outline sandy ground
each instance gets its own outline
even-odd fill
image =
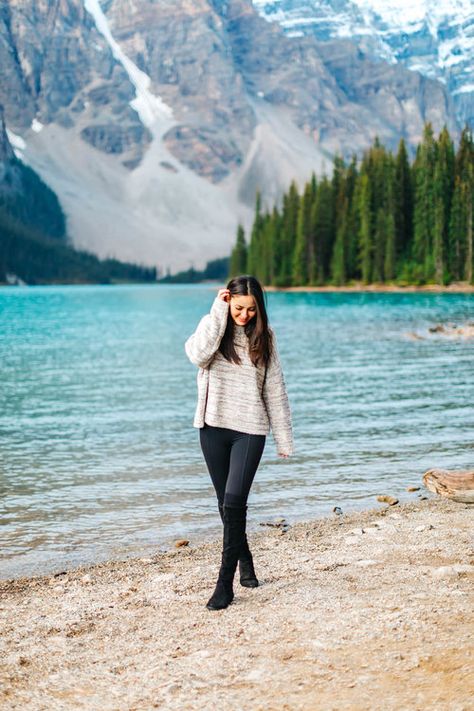
[[[282,528],[265,526],[250,536],[261,586],[250,591],[237,584],[235,602],[225,610],[211,613],[204,606],[213,589],[219,558],[219,543],[184,547],[151,557],[86,567],[49,577],[1,582],[1,709],[84,709],[91,710],[202,709],[282,710],[403,709],[467,711],[474,707],[474,591],[473,507],[436,498]]]

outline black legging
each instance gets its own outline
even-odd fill
[[[251,486],[263,452],[266,436],[262,435],[249,434],[225,428],[216,427],[205,424],[200,430],[200,443],[216,493],[219,505],[236,508],[246,506]]]

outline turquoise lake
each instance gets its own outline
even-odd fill
[[[150,553],[169,548],[177,538],[186,537],[193,543],[220,536],[220,524],[214,494],[199,446],[198,431],[192,425],[196,400],[196,369],[186,358],[183,343],[212,304],[218,286],[143,285],[0,288],[0,396],[1,578],[60,571],[77,564]],[[403,500],[414,500],[422,492],[407,494],[406,486],[421,484],[422,473],[430,467],[461,468],[474,466],[474,341],[451,339],[428,330],[438,323],[474,322],[474,296],[453,294],[299,293],[268,293],[269,319],[276,333],[293,415],[295,455],[287,460],[279,459],[270,434],[249,501],[249,528],[282,516],[290,522],[330,514],[336,504],[345,511],[378,506],[375,496],[386,492]]]

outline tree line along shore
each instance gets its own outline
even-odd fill
[[[35,284],[149,282],[157,280],[157,268],[123,262],[115,258],[101,259],[87,251],[75,249],[68,237],[66,218],[56,195],[31,168],[13,155],[0,166],[3,172],[0,188],[0,284],[17,283]]]
[[[453,282],[473,283],[474,140],[468,126],[462,131],[457,149],[446,127],[435,137],[431,123],[427,123],[414,157],[410,163],[405,143],[401,138],[395,155],[384,147],[377,137],[359,162],[355,154],[348,165],[341,157],[336,157],[331,176],[324,175],[319,179],[313,174],[301,192],[293,181],[279,204],[269,209],[263,209],[261,196],[257,193],[254,220],[247,242],[243,227],[239,225],[236,242],[229,260],[229,276],[251,272],[264,283],[273,287],[344,285],[351,283],[389,285],[447,285]]]

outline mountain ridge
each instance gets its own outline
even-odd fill
[[[62,0],[42,7],[29,0],[9,0],[0,14],[0,61],[6,69],[0,83],[0,97],[11,133],[20,137],[16,150],[58,195],[67,217],[73,244],[99,254],[174,269],[197,267],[230,251],[238,221],[249,226],[257,188],[268,205],[279,198],[293,178],[301,185],[313,171],[319,174],[328,169],[335,154],[361,153],[376,134],[393,149],[402,135],[413,150],[428,119],[438,131],[445,122],[454,136],[458,131],[452,102],[441,84],[398,66],[374,62],[345,41],[320,44],[311,37],[288,38],[282,29],[261,19],[249,0],[230,0],[226,2],[166,0],[158,5],[150,0],[108,0],[100,5],[96,0]],[[163,113],[147,119],[146,112],[151,106]]]
[[[290,36],[311,35],[322,41],[338,38],[348,39],[365,52],[393,64],[401,63],[409,69],[418,71],[428,77],[438,79],[446,85],[455,102],[459,122],[474,125],[474,79],[472,73],[474,58],[474,6],[470,0],[420,0],[415,3],[403,0],[300,0],[252,0],[255,7],[267,21],[278,23]]]

